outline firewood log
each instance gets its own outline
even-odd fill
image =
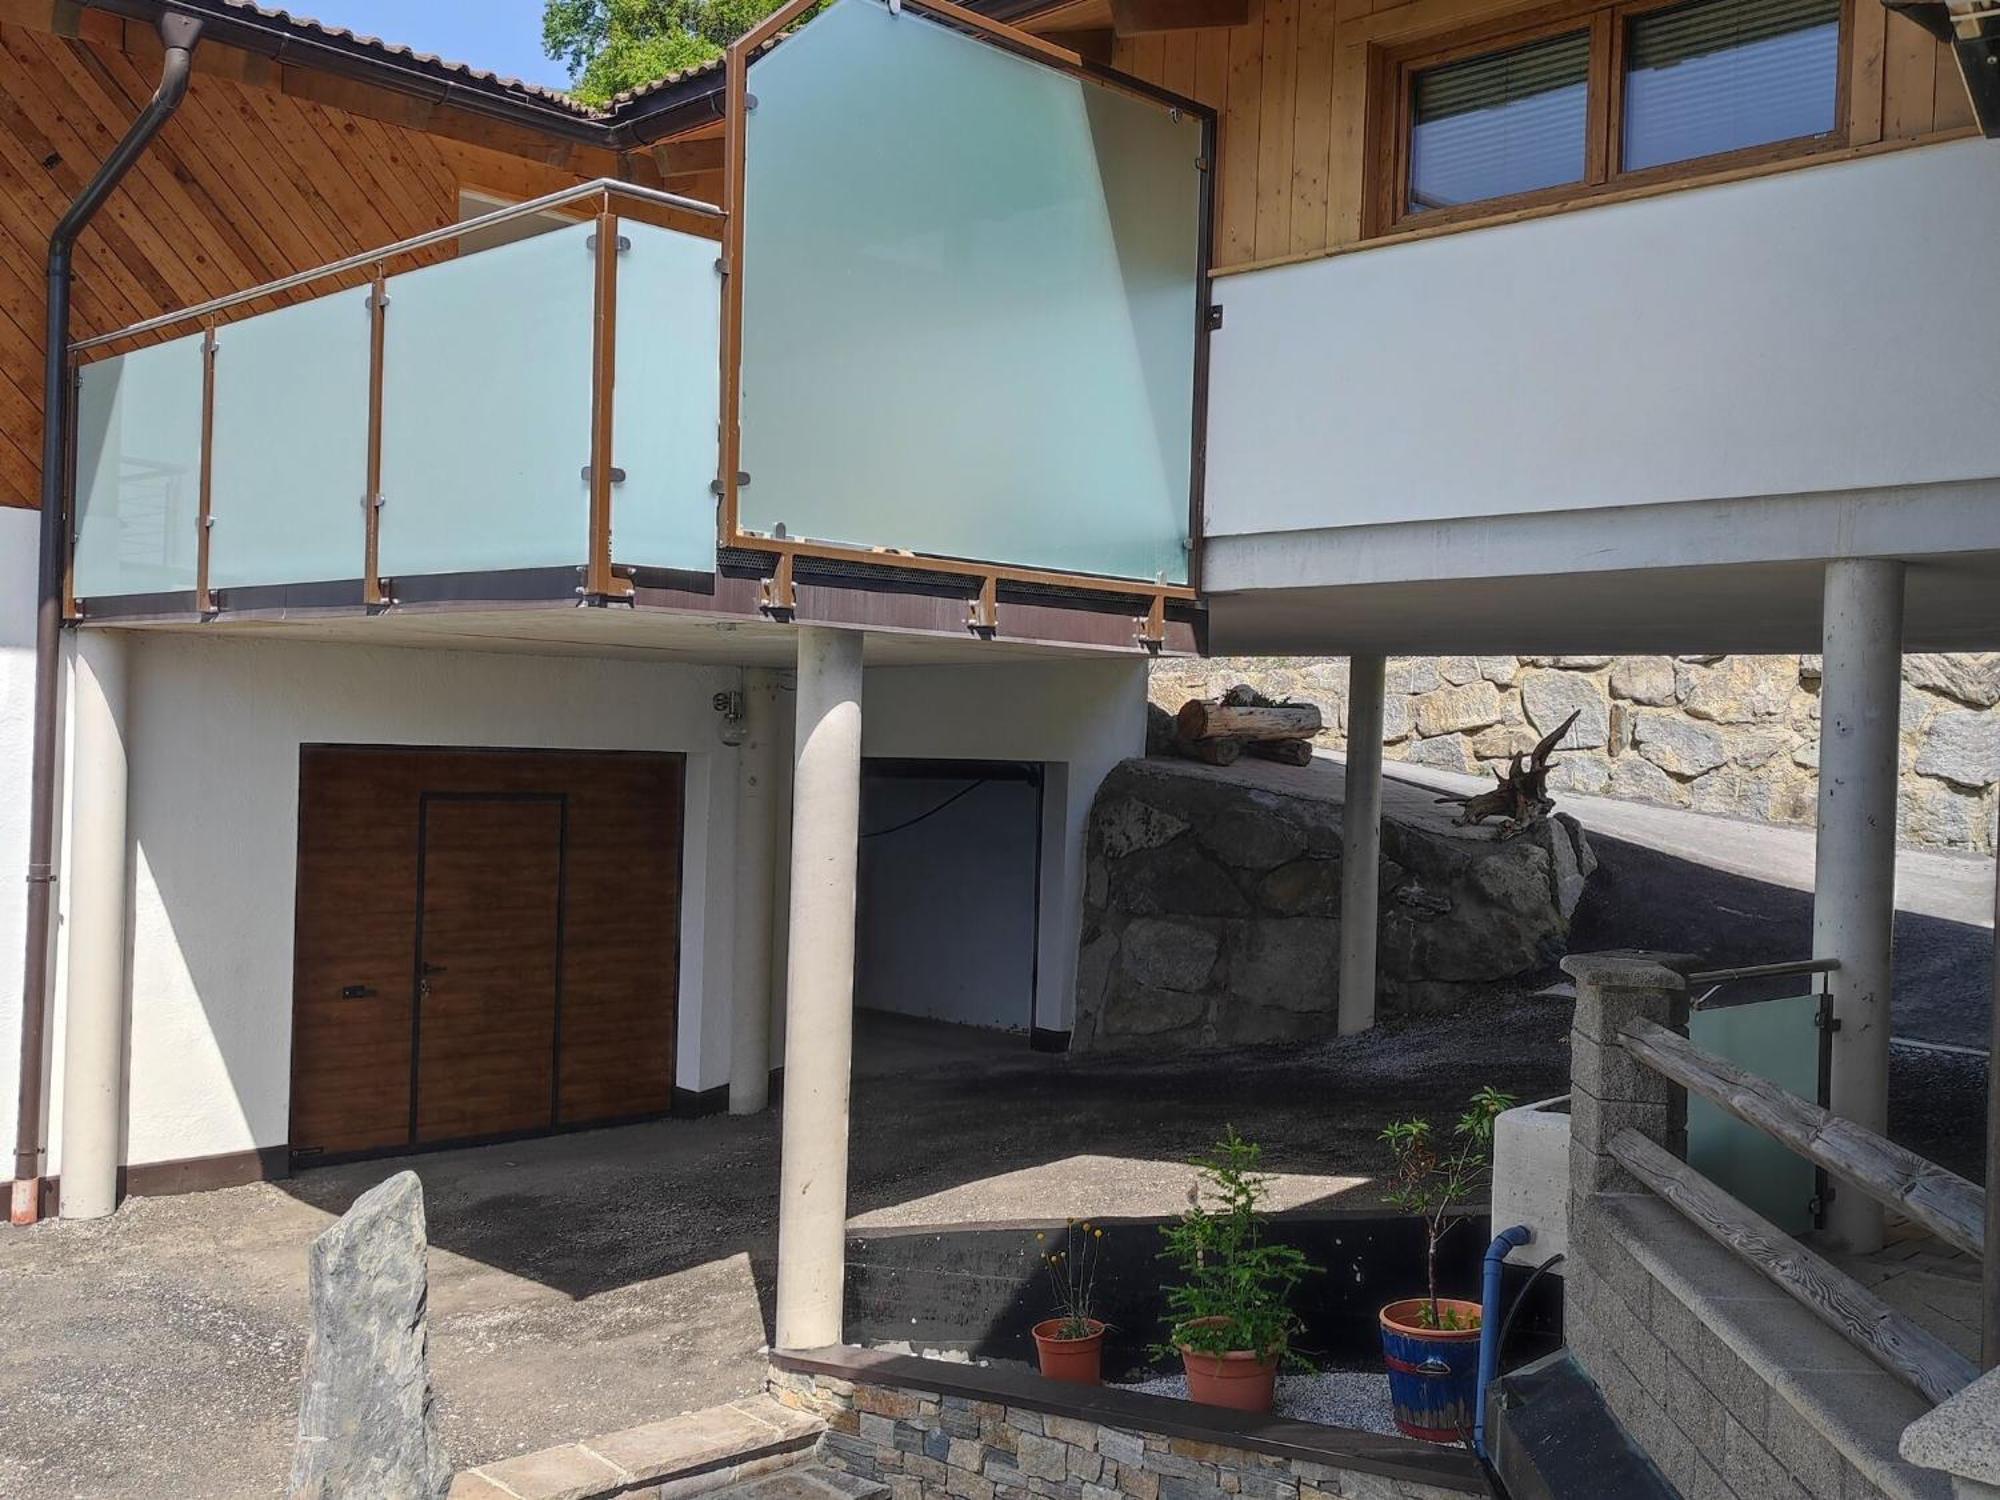
[[[1301,739],[1250,741],[1245,744],[1245,751],[1252,756],[1290,766],[1302,767],[1312,763],[1312,747],[1309,741]]]
[[[1237,706],[1190,699],[1177,714],[1177,733],[1184,742],[1224,738],[1266,741],[1308,739],[1324,727],[1319,708],[1311,704],[1282,704]]]
[[[1184,757],[1217,766],[1233,765],[1244,754],[1245,742],[1240,739],[1213,739],[1193,741],[1177,738],[1174,748]]]

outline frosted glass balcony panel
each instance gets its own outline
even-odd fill
[[[1815,1166],[1764,1132],[1733,1117],[1704,1099],[1690,1096],[1687,1106],[1688,1162],[1736,1198],[1788,1232],[1801,1233],[1813,1228],[1817,1178]],[[1808,995],[1693,1012],[1689,1020],[1689,1037],[1695,1044],[1807,1100],[1823,1102],[1820,1080],[1820,996]]]
[[[594,262],[588,243],[595,224],[580,224],[390,278],[386,332],[380,568],[386,577],[581,565],[587,554],[590,423]]]
[[[629,220],[619,230],[632,246],[619,257],[613,459],[627,477],[614,488],[611,552],[616,563],[709,573],[716,564],[716,500],[711,487],[716,475],[719,402],[720,277],[716,269],[720,248],[714,241]]]
[[[196,334],[81,366],[78,396],[75,492],[76,538],[72,574],[74,593],[81,599],[189,591],[196,587],[203,385],[203,339]]]
[[[1202,131],[1198,121],[1011,54],[907,10],[894,16],[876,0],[839,0],[753,67],[744,228],[744,311],[741,522],[748,530],[1101,575],[1181,582],[1186,579],[1199,252]]]
[[[368,289],[340,292],[225,326],[217,334],[211,502],[210,585],[212,589],[359,579],[364,571],[366,467],[371,326]]]

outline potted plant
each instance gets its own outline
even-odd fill
[[[1268,1194],[1268,1180],[1257,1172],[1262,1150],[1231,1129],[1208,1153],[1193,1160],[1199,1178],[1189,1191],[1189,1206],[1176,1223],[1162,1228],[1165,1246],[1160,1257],[1178,1265],[1182,1280],[1166,1290],[1166,1304],[1172,1320],[1169,1342],[1156,1352],[1178,1352],[1184,1366],[1191,1400],[1240,1410],[1264,1413],[1273,1406],[1276,1372],[1300,1326],[1289,1297],[1305,1275],[1317,1270],[1297,1248],[1264,1241],[1266,1215],[1259,1207]]]
[[[1092,1385],[1100,1384],[1102,1346],[1107,1324],[1092,1315],[1096,1278],[1105,1230],[1086,1221],[1069,1220],[1061,1247],[1042,1251],[1042,1259],[1054,1296],[1057,1313],[1032,1327],[1041,1375],[1048,1379]],[[1036,1241],[1046,1247],[1046,1233],[1037,1232]]]
[[[1495,1118],[1515,1101],[1488,1086],[1475,1093],[1447,1140],[1440,1140],[1427,1119],[1392,1122],[1380,1135],[1393,1156],[1392,1189],[1384,1195],[1389,1204],[1422,1219],[1426,1237],[1426,1295],[1392,1302],[1381,1310],[1379,1318],[1396,1426],[1408,1436],[1454,1443],[1473,1428],[1482,1312],[1480,1302],[1439,1296],[1438,1246],[1459,1220],[1451,1213],[1488,1180]]]

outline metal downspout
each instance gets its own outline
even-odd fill
[[[55,783],[60,724],[60,647],[67,538],[63,477],[66,467],[72,252],[78,237],[184,99],[202,24],[197,18],[169,11],[157,23],[165,53],[157,92],[55,226],[48,247],[40,515],[27,900],[15,1165],[10,1216],[14,1224],[32,1224],[40,1217],[45,1156],[44,1079],[54,903]]]

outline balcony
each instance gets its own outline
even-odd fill
[[[1205,219],[1213,118],[1148,86],[1093,75],[1033,39],[867,0],[840,0],[741,68],[757,81],[754,108],[739,83],[728,120],[741,206],[731,211],[614,181],[595,182],[77,346],[71,595],[81,616],[236,615],[261,609],[393,609],[430,600],[629,600],[652,584],[711,589],[720,565],[771,572],[782,609],[795,567],[842,571],[849,584],[933,574],[991,603],[1010,587],[1050,596],[1192,598],[1198,357],[1206,329]],[[469,229],[553,211],[579,222],[495,247],[411,267]]]

